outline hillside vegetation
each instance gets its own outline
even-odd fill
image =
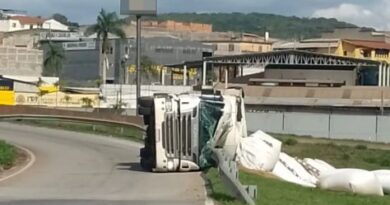
[[[309,38],[320,37],[321,33],[332,31],[336,28],[357,27],[357,26],[349,23],[338,21],[337,19],[315,18],[309,18],[289,17],[280,15],[256,13],[242,14],[244,13],[206,13],[202,14],[192,13],[170,13],[166,14],[162,14],[158,16],[158,20],[173,20],[185,22],[192,22],[213,24],[214,31],[224,31],[247,32],[259,34],[263,34],[265,30],[269,31],[272,38],[291,39]]]

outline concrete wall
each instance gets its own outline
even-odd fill
[[[248,129],[251,133],[260,130],[271,133],[276,133],[300,135],[334,139],[346,139],[361,140],[375,142],[381,142],[390,143],[390,115],[378,115],[374,113],[364,113],[356,111],[357,110],[348,112],[344,111],[333,112],[327,111],[314,111],[310,112],[298,111],[282,111],[262,110],[264,111],[251,112],[247,112],[247,119]]]
[[[124,86],[116,85],[102,85],[101,89],[103,96],[103,100],[100,106],[102,107],[111,108],[115,105],[122,99],[122,101],[125,105],[124,108],[135,109],[136,107],[136,85],[122,85]],[[171,86],[147,85],[143,85],[141,91],[141,96],[152,96],[156,93],[181,94],[182,93],[189,93],[194,89],[190,86]],[[122,91],[122,97],[119,96]]]
[[[328,71],[330,70],[321,70],[299,69],[266,69],[265,74],[265,78],[272,79],[289,79],[312,80],[325,80],[338,81],[342,82],[345,81],[348,86],[356,85],[356,73],[353,69],[352,71],[340,70]]]
[[[0,75],[13,75],[36,76],[40,76],[42,72],[43,56],[43,51],[34,49],[17,48],[5,47],[0,47]]]
[[[86,84],[87,82],[89,86],[96,86],[95,80],[100,79],[99,64],[99,60],[100,56],[99,53],[99,49],[96,43],[92,42],[91,47],[83,47],[79,49],[68,48],[65,46],[65,60],[63,66],[61,75],[62,79],[66,82],[68,86],[80,86],[79,83],[82,82]],[[48,43],[42,45],[45,55],[48,48]],[[66,45],[67,44],[62,44],[62,46]]]
[[[8,33],[4,36],[3,41],[3,46],[12,47],[22,48],[35,49],[39,47],[39,35],[35,35],[33,32],[29,33],[25,32],[27,33],[17,33],[11,34],[13,33]]]
[[[203,54],[205,52],[213,52],[212,48],[199,42],[180,40],[174,38],[159,37],[155,38],[148,38],[142,39],[142,56],[147,56],[155,65],[176,64],[181,63],[184,61],[191,61],[202,60]],[[99,47],[98,45],[93,49],[86,49],[84,48],[68,50],[65,51],[66,59],[63,69],[65,80],[71,82],[76,82],[80,84],[85,84],[89,81],[93,81],[99,78],[102,71],[99,70],[100,55],[99,54]],[[126,54],[128,57],[127,66],[135,65],[136,51],[136,43],[135,39],[132,38],[123,40],[116,39],[110,40],[109,46],[108,57],[111,65],[107,71],[107,80],[113,80],[117,83],[122,81],[123,77],[123,69],[121,62]],[[157,75],[156,79],[149,80],[152,82],[159,82],[159,76]],[[144,78],[142,82],[146,82]],[[134,81],[130,80],[130,84]]]

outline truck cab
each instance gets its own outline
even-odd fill
[[[243,137],[243,132],[242,128],[246,129],[246,126],[237,126],[237,124],[245,124],[245,115],[243,109],[243,92],[236,89],[233,89],[222,92],[207,91],[200,94],[184,94],[180,95],[164,94],[156,94],[151,97],[143,97],[138,100],[138,106],[139,114],[143,116],[145,125],[147,126],[144,147],[140,150],[141,162],[141,166],[146,170],[156,172],[184,172],[200,170],[212,164],[212,153],[211,149],[215,146],[226,146],[234,156],[236,145],[238,144],[236,139]]]

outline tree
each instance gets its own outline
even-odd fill
[[[81,99],[83,105],[81,106],[87,109],[88,108],[93,108],[93,100],[87,97],[85,97]]]
[[[158,76],[158,70],[155,63],[147,56],[142,56],[141,59],[141,75],[145,77],[149,80],[154,79],[152,78]]]
[[[103,55],[104,61],[102,62],[106,62],[108,61],[107,54],[108,48],[109,50],[108,36],[110,33],[115,35],[121,38],[125,38],[126,37],[125,33],[122,28],[122,25],[126,24],[125,23],[125,21],[120,19],[119,18],[115,12],[111,12],[107,13],[103,8],[98,15],[96,24],[93,25],[87,28],[86,33],[88,35],[90,35],[96,33],[97,37],[97,38],[100,42],[100,47]],[[106,65],[106,63],[101,63],[99,64],[103,64],[103,73],[105,73]],[[103,85],[105,82],[105,74],[103,74]]]
[[[48,50],[46,52],[44,62],[44,66],[43,75],[46,76],[56,76],[60,78],[61,71],[63,66],[63,63],[65,59],[64,49],[60,46],[56,44],[49,42],[48,46]]]
[[[52,15],[52,18],[57,21],[65,25],[67,25],[71,22],[69,22],[67,17],[65,15],[58,13],[56,13]]]
[[[71,99],[71,97],[69,95],[65,95],[64,99],[66,102],[66,103],[67,108]]]
[[[52,15],[52,18],[57,21],[65,25],[69,26],[70,31],[72,31],[76,30],[79,26],[80,25],[76,22],[73,22],[69,21],[69,20],[65,15],[58,13],[56,13]]]

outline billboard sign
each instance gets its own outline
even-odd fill
[[[64,50],[95,50],[96,48],[96,42],[94,41],[85,41],[83,42],[73,42],[63,43],[63,46]]]
[[[120,3],[120,14],[125,15],[130,15],[149,16],[156,16],[157,14],[157,0],[121,0]]]
[[[41,32],[40,35],[40,40],[45,40],[62,41],[76,41],[80,40],[83,36],[81,33],[75,32]]]
[[[14,82],[11,80],[4,79],[0,79],[0,91],[13,91],[14,89]]]

